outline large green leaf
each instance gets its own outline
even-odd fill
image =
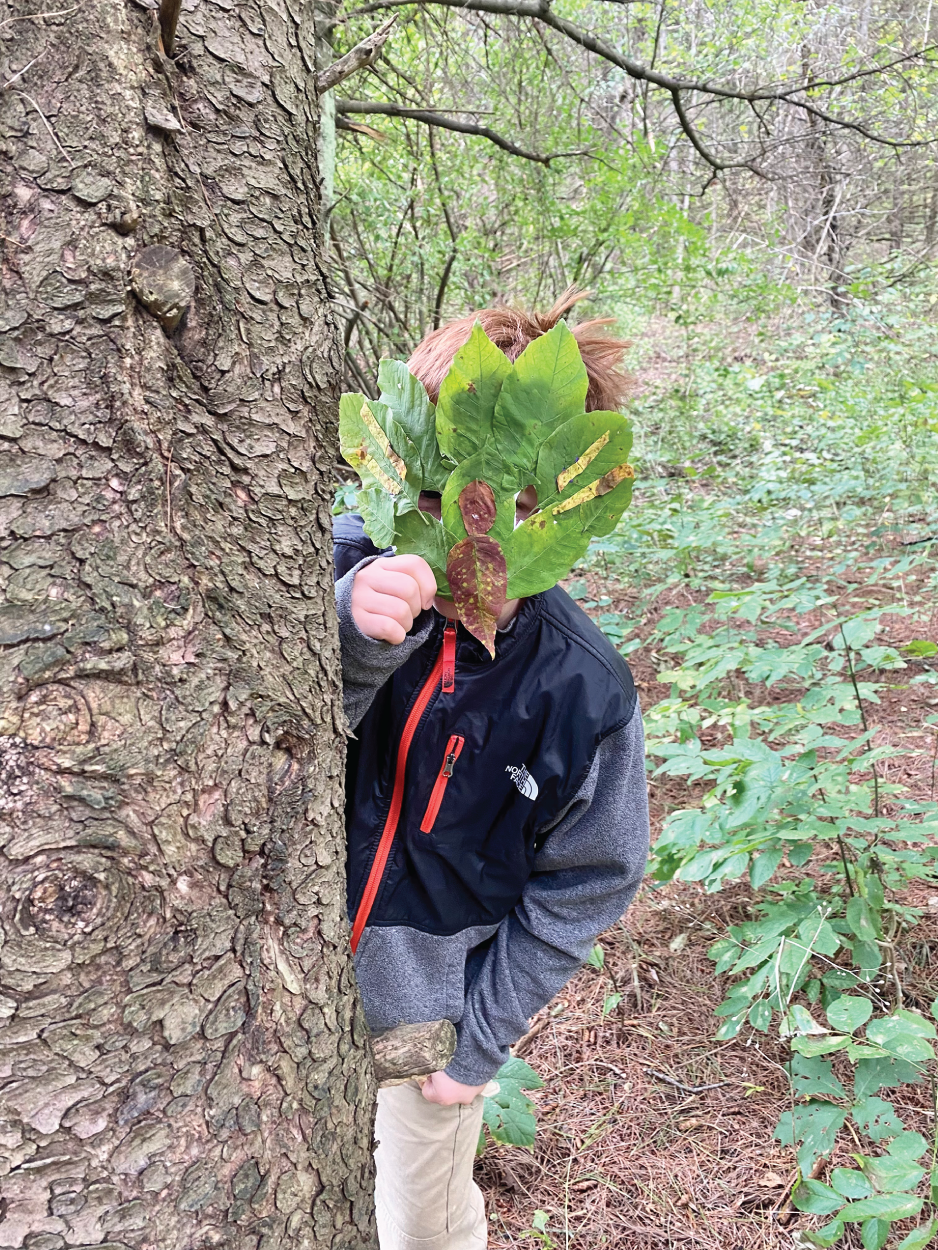
[[[899,1243],[897,1250],[923,1250],[934,1238],[938,1230],[938,1218],[934,1218],[914,1229]]]
[[[838,1219],[847,1222],[858,1222],[873,1217],[891,1220],[905,1219],[917,1215],[923,1204],[923,1199],[909,1193],[889,1193],[875,1195],[847,1205],[838,1213]]]
[[[924,1062],[934,1057],[930,1039],[935,1037],[935,1028],[928,1021],[914,1013],[899,1010],[891,1016],[871,1021],[866,1028],[867,1039],[897,1057],[910,1062]]]
[[[476,323],[467,342],[455,355],[452,367],[441,385],[435,414],[437,439],[441,453],[457,463],[480,451],[492,437],[492,425],[496,403],[504,381],[511,369],[509,360],[486,336],[480,324]]]
[[[416,448],[421,464],[423,489],[443,492],[452,466],[443,461],[436,437],[435,410],[422,383],[411,374],[404,362],[384,359],[379,364],[378,381],[381,389],[380,400],[392,410],[396,421]]]
[[[872,1004],[868,999],[854,996],[842,995],[827,1008],[827,1016],[831,1027],[839,1031],[852,1033],[867,1021],[872,1013]]]
[[[495,1078],[499,1088],[497,1093],[484,1098],[483,1120],[493,1139],[499,1143],[523,1146],[533,1145],[536,1130],[535,1105],[525,1094],[524,1090],[541,1088],[543,1083],[539,1076],[522,1059],[511,1057],[499,1070]]]
[[[839,1210],[844,1204],[844,1197],[829,1186],[810,1178],[802,1181],[793,1191],[792,1202],[797,1209],[808,1214],[821,1215],[829,1215]]]
[[[365,488],[381,487],[399,503],[400,496],[409,501],[409,506],[416,508],[422,484],[422,471],[418,454],[413,443],[393,417],[388,406],[358,394],[344,394],[340,401],[340,448],[343,456],[359,475]]]
[[[831,1151],[835,1143],[837,1134],[847,1117],[847,1109],[826,1101],[812,1099],[803,1104],[797,1104],[792,1111],[784,1112],[776,1128],[774,1136],[784,1145],[797,1147],[796,1155],[798,1164],[803,1174],[809,1173],[818,1157]]]
[[[505,378],[496,404],[493,423],[493,435],[506,469],[504,480],[509,486],[513,480],[524,486],[523,476],[533,470],[543,441],[560,425],[583,412],[589,380],[575,338],[562,321],[546,334],[532,341],[517,359]]]

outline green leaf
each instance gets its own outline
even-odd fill
[[[437,442],[442,453],[457,463],[479,451],[492,439],[492,425],[499,392],[512,367],[506,356],[488,338],[477,321],[467,342],[456,354],[451,368],[441,384],[436,411]]]
[[[819,1035],[826,1034],[826,1030],[816,1022],[810,1012],[799,1004],[793,1004],[783,1018],[780,1028],[780,1036],[807,1035]]]
[[[938,644],[932,641],[917,639],[913,639],[902,647],[903,651],[912,656],[924,658],[938,655]]]
[[[888,1237],[891,1226],[890,1221],[874,1217],[864,1221],[861,1227],[861,1239],[864,1250],[882,1250]]]
[[[527,597],[551,588],[567,570],[585,555],[591,535],[580,527],[573,512],[565,513],[557,520],[551,513],[536,512],[516,528],[505,544],[506,563],[509,571],[508,594],[510,598]]]
[[[395,498],[402,495],[409,500],[409,506],[416,506],[421,488],[421,470],[416,450],[409,439],[393,420],[389,409],[378,401],[369,400],[359,394],[344,394],[340,401],[340,448],[343,456],[359,475],[365,488],[382,488]]]
[[[860,941],[874,942],[882,936],[877,917],[867,900],[859,896],[855,896],[849,900],[846,910],[846,919],[851,930]]]
[[[817,1247],[823,1250],[836,1244],[845,1231],[844,1225],[839,1219],[835,1219],[818,1230],[813,1231],[807,1230],[800,1232],[800,1238],[807,1245]]]
[[[910,1083],[916,1083],[922,1079],[920,1073],[912,1064],[905,1061],[883,1057],[861,1059],[856,1064],[854,1078],[854,1097],[860,1103],[870,1095],[883,1088],[891,1088]]]
[[[776,870],[784,857],[785,851],[783,847],[773,850],[769,850],[753,858],[750,868],[750,882],[753,888],[758,889],[769,880]]]
[[[597,942],[593,947],[586,961],[588,965],[599,970],[604,968],[605,959],[603,947]]]
[[[535,1105],[524,1093],[525,1089],[541,1088],[543,1083],[534,1071],[520,1058],[512,1057],[499,1070],[495,1078],[500,1090],[494,1095],[485,1097],[483,1107],[483,1121],[495,1141],[503,1144],[523,1146],[532,1146],[536,1132]]]
[[[844,1203],[843,1196],[827,1185],[813,1179],[804,1179],[795,1188],[792,1195],[792,1203],[799,1210],[808,1214],[821,1215],[828,1215],[840,1210]]]
[[[588,377],[574,336],[562,321],[555,327],[529,344],[506,373],[495,407],[492,432],[501,460],[510,470],[503,480],[506,485],[515,480],[519,487],[528,484],[523,478],[533,472],[541,446],[557,427],[583,412],[588,385]],[[578,456],[589,444],[585,444],[576,451]]]
[[[869,979],[882,963],[882,954],[880,948],[876,942],[857,939],[853,943],[853,955],[854,961],[864,975],[865,979]]]
[[[815,1096],[819,1095],[834,1098],[846,1098],[846,1091],[838,1078],[834,1076],[831,1062],[823,1059],[795,1054],[792,1058],[791,1068],[793,1086],[797,1095],[801,1097]]]
[[[922,1017],[906,1012],[899,1011],[890,1016],[871,1021],[866,1028],[867,1040],[900,1058],[910,1062],[924,1062],[933,1058],[934,1054],[929,1039],[935,1036],[934,1027]]]
[[[835,1219],[820,1229],[815,1231],[806,1230],[800,1233],[800,1237],[806,1244],[817,1247],[823,1250],[836,1244],[845,1231],[844,1225],[839,1219]]]
[[[835,1143],[837,1134],[847,1117],[847,1109],[826,1101],[812,1100],[795,1106],[794,1110],[783,1113],[774,1133],[775,1138],[784,1145],[797,1147],[796,1154],[798,1165],[804,1175],[809,1173],[818,1157],[831,1151]]]
[[[889,1193],[876,1195],[847,1205],[839,1213],[838,1218],[845,1222],[858,1222],[874,1217],[892,1221],[913,1217],[919,1213],[923,1204],[923,1199],[914,1195],[902,1193]]]
[[[393,536],[397,554],[413,554],[421,556],[430,566],[436,579],[438,593],[449,596],[450,590],[446,574],[447,553],[450,545],[443,525],[428,513],[414,510],[396,517],[396,529]],[[369,531],[374,542],[374,535]]]
[[[767,999],[760,999],[753,1003],[749,1010],[748,1019],[752,1027],[763,1033],[767,1032],[772,1016],[772,1008]]]
[[[862,1102],[855,1103],[852,1112],[854,1120],[872,1140],[879,1141],[902,1131],[904,1126],[891,1104],[875,1096],[871,1095]]]
[[[379,362],[378,381],[381,392],[379,398],[392,411],[394,419],[411,441],[417,452],[422,470],[422,489],[443,491],[452,466],[446,465],[441,456],[436,435],[435,409],[429,400],[425,387],[408,369],[403,361],[384,359]]]
[[[804,1056],[811,1057],[829,1054],[847,1048],[852,1040],[849,1036],[842,1036],[828,1035],[823,1037],[801,1036],[796,1036],[791,1039],[791,1045],[793,1050]]]
[[[631,424],[619,413],[595,411],[580,414],[565,422],[540,446],[537,455],[535,479],[539,508],[543,511],[553,510],[557,516],[575,510],[570,501],[585,496],[588,487],[596,487],[593,497],[575,505],[576,514],[582,528],[588,528],[598,536],[606,533],[615,526],[597,523],[597,517],[606,507],[611,488],[602,492],[600,482],[621,466],[627,465],[632,443]]]
[[[375,546],[381,549],[392,546],[395,534],[394,498],[387,492],[379,488],[367,488],[358,492],[358,505],[364,524],[365,530]],[[416,515],[409,513],[405,515]]]
[[[938,1218],[932,1218],[930,1221],[913,1229],[899,1244],[895,1250],[923,1250],[932,1240],[938,1232]]]
[[[497,1073],[495,1079],[504,1088],[506,1084],[512,1084],[523,1090],[541,1089],[545,1084],[536,1071],[521,1058],[512,1056],[502,1066]]]
[[[831,1027],[839,1032],[847,1032],[852,1033],[866,1022],[872,1013],[872,1005],[868,999],[852,996],[842,995],[827,1008],[827,1017]]]
[[[623,997],[622,992],[615,992],[605,996],[602,1009],[602,1017],[604,1018],[610,1014],[619,1004]]]
[[[856,1169],[834,1168],[831,1174],[831,1185],[844,1199],[860,1199],[868,1196],[873,1192],[870,1182],[862,1172]]]
[[[916,1188],[925,1175],[925,1170],[912,1160],[887,1154],[874,1158],[863,1158],[861,1166],[877,1191],[888,1192],[899,1190],[912,1190]]]
[[[920,1158],[928,1148],[928,1143],[922,1134],[914,1131],[906,1131],[899,1134],[888,1146],[888,1154],[913,1161]]]

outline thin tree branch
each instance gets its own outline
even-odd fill
[[[395,14],[387,20],[346,54],[325,68],[317,75],[316,82],[317,91],[320,95],[333,88],[359,70],[372,64],[378,57],[382,49],[398,19]]]
[[[485,138],[508,153],[547,166],[554,160],[559,158],[590,155],[582,150],[545,155],[534,153],[520,147],[487,127],[447,117],[435,112],[405,107],[385,102],[356,101],[340,99],[336,103],[337,112],[346,115],[378,114],[417,121],[427,125]]]
[[[835,86],[859,77],[885,71],[903,61],[917,59],[934,50],[936,45],[930,45],[880,67],[857,71],[852,75],[826,83],[802,83],[744,90],[691,79],[676,78],[641,64],[622,54],[603,39],[552,12],[549,0],[373,0],[348,14],[352,17],[409,4],[435,5],[463,10],[537,19],[582,47],[621,69],[633,79],[661,88],[672,95],[697,92],[718,99],[748,102],[762,101],[782,103],[802,110],[836,127],[853,131],[875,143],[893,148],[918,147],[935,142],[938,137],[921,140],[894,139],[872,131],[861,123],[830,114],[805,100],[798,98],[796,93],[827,85]],[[720,163],[705,155],[695,134],[685,129],[687,136],[704,159],[715,168],[721,168]]]

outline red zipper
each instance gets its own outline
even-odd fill
[[[354,921],[351,936],[351,949],[355,952],[375,901],[396,831],[402,807],[408,753],[419,722],[438,685],[447,693],[454,689],[454,656],[450,660],[450,649],[454,650],[456,631],[454,625],[447,624],[440,653],[405,722],[397,754],[391,803],[365,887]],[[447,659],[452,665],[447,672]]]
[[[420,829],[424,833],[431,833],[439,811],[449,779],[452,775],[455,763],[459,756],[464,744],[464,737],[454,735],[449,738],[443,763],[434,785]]]
[[[457,632],[455,621],[448,620],[444,629],[442,656],[443,661],[442,688],[442,693],[452,693],[454,689]]]

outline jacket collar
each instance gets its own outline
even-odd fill
[[[540,593],[522,600],[511,628],[506,631],[497,631],[496,637],[495,664],[503,660],[511,653],[527,645],[538,622],[542,610],[544,594]],[[457,656],[459,663],[474,666],[490,666],[494,663],[483,645],[459,623],[457,627]],[[435,619],[434,637],[439,643],[445,624],[445,618],[433,608]]]

